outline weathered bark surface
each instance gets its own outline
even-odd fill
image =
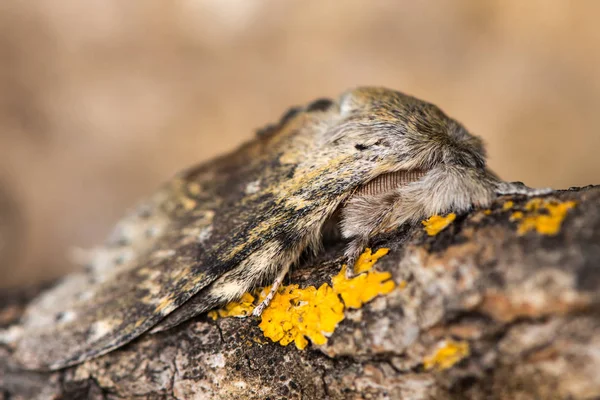
[[[600,186],[558,192],[551,197],[561,201],[577,201],[577,205],[569,210],[558,233],[552,237],[534,231],[518,235],[519,222],[509,219],[513,212],[522,210],[529,199],[501,197],[487,213],[480,209],[458,218],[437,236],[428,236],[419,224],[373,242],[374,247],[390,247],[390,253],[378,262],[377,269],[390,271],[399,285],[395,291],[372,301],[359,310],[349,311],[326,345],[299,350],[292,345],[284,347],[263,337],[255,319],[226,318],[213,321],[203,316],[161,334],[146,335],[122,349],[85,364],[54,373],[24,372],[12,367],[9,346],[0,347],[0,399],[69,398],[121,398],[322,399],[441,399],[452,398],[553,399],[587,399],[600,397]],[[295,270],[291,280],[302,285],[320,285],[339,271],[340,247],[328,248],[323,258]],[[469,353],[455,363],[431,365],[424,362],[452,342],[468,346]],[[6,324],[17,317],[25,300],[6,295],[0,309],[0,324]],[[511,209],[503,208],[509,199],[515,203]]]

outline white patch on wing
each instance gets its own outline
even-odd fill
[[[237,299],[256,284],[265,279],[269,279],[274,278],[281,266],[287,262],[285,254],[281,252],[281,247],[278,242],[272,241],[267,243],[260,249],[243,261],[234,269],[223,275],[212,284],[209,290],[211,296],[227,301]]]
[[[236,298],[242,295],[246,292],[247,286],[234,281],[235,282],[228,282],[218,285],[218,292],[214,293],[223,299],[228,300]]]
[[[151,225],[145,229],[145,236],[148,238],[153,238],[159,236],[159,235],[162,231],[161,227],[160,227],[156,225]]]
[[[83,292],[77,294],[75,298],[79,301],[84,301],[89,299],[93,296],[93,292],[89,290],[85,291],[81,291]]]
[[[161,249],[163,250],[158,250],[153,253],[152,256],[155,258],[165,258],[174,256],[176,254],[175,250],[171,249]]]
[[[5,344],[11,344],[17,342],[22,336],[25,331],[23,327],[19,325],[13,325],[8,328],[4,330],[0,330],[0,343]]]
[[[76,273],[65,277],[57,286],[44,292],[30,303],[23,317],[23,325],[26,330],[49,326],[56,324],[56,315],[61,312],[74,308],[78,293],[89,291],[93,292],[88,282],[88,276],[82,273]]]
[[[261,180],[256,180],[251,182],[250,182],[246,185],[245,189],[245,193],[248,195],[257,193],[260,189]]]
[[[212,225],[206,227],[201,230],[197,236],[200,243],[203,243],[207,241],[211,237],[213,229]]]
[[[258,274],[263,276],[266,275],[274,275],[282,262],[281,248],[278,242],[271,241],[266,244],[257,252],[247,259],[247,267],[251,275]]]
[[[76,312],[68,310],[70,311],[67,311],[61,312],[56,316],[57,322],[62,323],[66,323],[74,320],[76,316]]]
[[[134,257],[134,251],[131,249],[127,249],[118,253],[118,255],[115,260],[116,264],[122,265],[127,263],[131,261]]]
[[[103,337],[113,329],[114,325],[114,321],[108,320],[101,320],[96,322],[91,326],[88,337],[88,341],[94,341],[99,339]]]

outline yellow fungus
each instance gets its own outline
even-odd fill
[[[486,215],[490,215],[492,214],[492,210],[488,209],[487,209],[482,212]]]
[[[425,230],[429,236],[434,236],[443,230],[454,221],[456,217],[456,213],[451,213],[446,216],[441,216],[435,215],[424,221],[422,221]]]
[[[462,341],[444,340],[437,348],[434,353],[424,359],[424,368],[427,370],[435,369],[440,370],[448,369],[466,357],[468,357],[470,353],[470,348],[468,342]]]
[[[560,202],[555,200],[547,200],[538,198],[534,198],[527,203],[524,208],[526,212],[517,211],[512,214],[510,218],[511,221],[520,221],[517,230],[518,235],[522,235],[535,230],[538,234],[545,235],[555,235],[559,232],[562,222],[566,216],[568,211],[577,204],[573,201]]]
[[[325,344],[338,325],[344,318],[345,308],[358,308],[378,295],[390,293],[396,286],[389,272],[374,272],[370,270],[379,258],[388,253],[389,249],[380,249],[373,254],[369,248],[356,261],[355,272],[361,274],[351,279],[346,278],[346,266],[344,265],[340,273],[333,277],[331,286],[324,282],[318,289],[313,286],[302,288],[295,284],[280,287],[268,307],[263,311],[259,326],[265,337],[284,346],[293,342],[298,349],[304,349],[310,341],[317,345]],[[209,312],[209,316],[214,319],[220,317],[249,315],[256,303],[263,300],[271,288],[266,287],[255,293],[256,297],[246,293],[240,301],[230,303],[223,309]]]

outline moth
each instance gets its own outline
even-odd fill
[[[87,270],[71,275],[31,303],[21,323],[21,337],[16,340],[14,356],[24,368],[53,370],[77,364],[120,347],[144,333],[165,330],[206,311],[236,299],[261,284],[273,283],[271,293],[253,312],[258,316],[273,296],[291,267],[306,249],[318,249],[326,231],[333,227],[347,242],[345,254],[350,266],[373,236],[438,213],[466,211],[472,207],[487,207],[497,195],[513,193],[535,195],[548,192],[529,188],[520,183],[503,182],[487,168],[483,142],[434,105],[390,89],[368,87],[349,90],[335,101],[323,99],[292,109],[277,123],[262,129],[256,137],[233,152],[181,173],[136,207],[118,224],[103,246],[89,252]]]

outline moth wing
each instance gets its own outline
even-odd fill
[[[268,181],[294,166],[281,166],[277,161],[279,154],[271,149],[275,134],[263,140],[256,140],[244,146],[234,153],[218,159],[185,173],[166,186],[120,223],[105,247],[99,250],[100,255],[125,258],[119,262],[106,263],[102,261],[86,273],[74,274],[33,302],[27,311],[22,326],[24,334],[16,344],[15,358],[24,367],[30,369],[59,369],[108,352],[138,337],[188,300],[193,295],[239,263],[263,242],[263,238],[250,234],[262,214],[263,227],[269,225],[265,218],[281,218],[277,213],[269,214],[270,196],[257,195],[248,197],[248,186],[261,179]],[[139,230],[141,217],[154,221],[143,234],[148,235],[155,229],[154,238],[125,243],[122,231]]]
[[[24,335],[17,344],[15,357],[24,367],[32,369],[56,369],[71,365],[107,352],[122,345],[138,336],[184,302],[194,293],[211,282],[216,276],[215,272],[198,261],[197,253],[201,250],[197,235],[210,226],[210,219],[206,219],[206,214],[213,211],[200,206],[184,215],[186,198],[182,204],[174,204],[184,198],[178,199],[170,193],[165,197],[172,197],[160,205],[174,210],[161,210],[160,222],[150,228],[162,230],[154,240],[142,240],[131,246],[121,246],[112,243],[97,251],[96,264],[86,273],[78,273],[66,277],[61,284],[39,297],[27,310],[23,323]],[[118,257],[111,263],[104,259]],[[177,212],[183,215],[176,218]]]
[[[119,265],[95,271],[91,276],[99,278],[97,282],[83,283],[81,278],[71,280],[68,290],[62,284],[33,304],[23,325],[24,335],[17,344],[15,357],[24,367],[32,369],[60,369],[106,353],[134,339],[154,326],[209,284],[233,269],[260,248],[287,251],[291,248],[300,251],[300,244],[318,238],[322,224],[359,182],[363,173],[348,173],[354,162],[352,154],[342,156],[325,148],[315,137],[314,124],[320,127],[324,118],[300,112],[286,123],[248,143],[233,153],[186,172],[157,193],[147,207],[150,215],[157,214],[158,233],[153,239],[136,241],[129,245],[132,257]],[[42,303],[64,305],[58,317],[43,319],[55,306],[43,308]],[[119,248],[120,238],[118,233],[107,248]],[[124,230],[137,228],[140,224],[126,222],[132,217],[127,217]],[[82,292],[74,289],[80,284],[86,289]]]

